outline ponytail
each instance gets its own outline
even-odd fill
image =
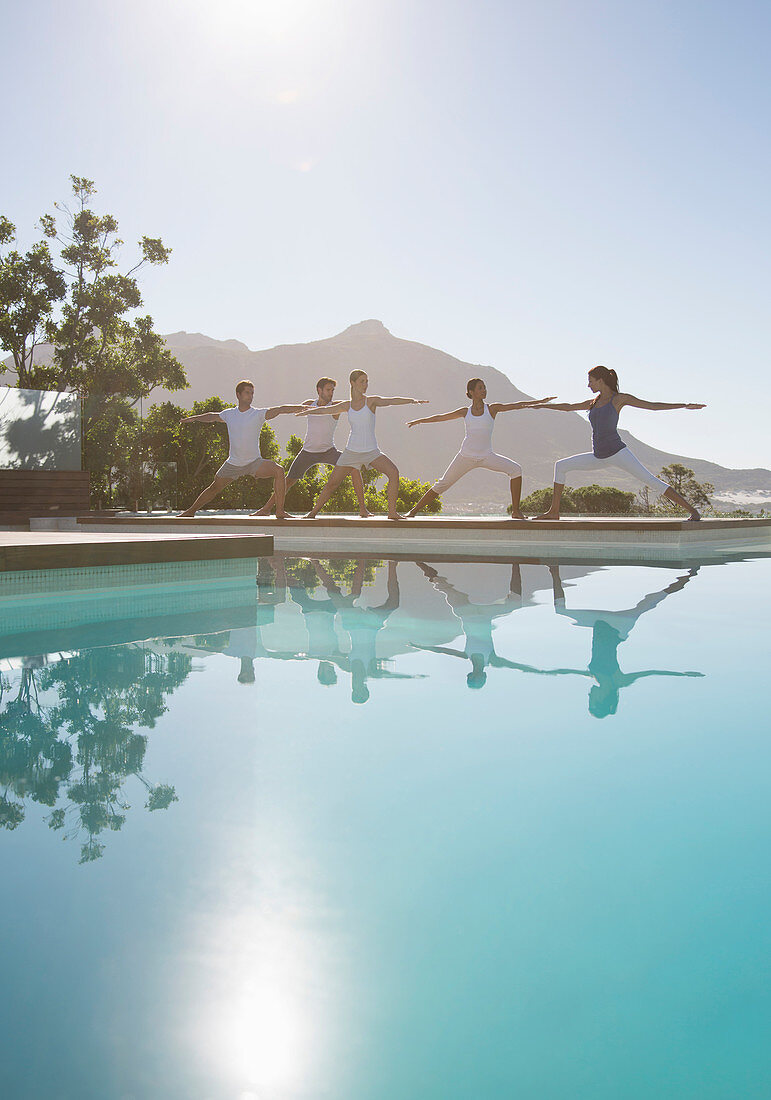
[[[612,389],[614,393],[619,393],[619,386],[618,377],[616,371],[601,365],[599,365],[589,370],[589,376],[599,380],[603,382]]]

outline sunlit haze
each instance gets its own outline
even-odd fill
[[[172,0],[10,4],[2,3],[4,79],[10,101],[4,117],[5,166],[0,209],[18,226],[23,245],[33,240],[35,219],[68,194],[70,172],[95,180],[99,209],[116,214],[126,241],[157,234],[173,249],[171,264],[143,276],[146,305],[160,332],[198,331],[258,348],[325,338],[364,318],[380,318],[393,333],[505,371],[521,389],[581,399],[588,367],[601,362],[617,369],[623,388],[651,400],[708,402],[703,413],[625,414],[624,427],[653,445],[738,467],[771,466],[767,429],[770,164],[768,54],[771,8],[765,3],[582,1],[294,0]]]

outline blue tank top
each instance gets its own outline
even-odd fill
[[[626,446],[618,434],[617,427],[619,414],[611,401],[604,405],[591,407],[588,414],[589,420],[592,427],[592,446],[595,457],[602,458],[608,458],[617,453]]]

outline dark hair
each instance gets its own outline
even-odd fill
[[[602,365],[598,365],[590,370],[588,373],[590,377],[598,378],[611,388],[615,393],[619,393],[619,386],[617,372]]]
[[[317,391],[323,387],[329,384],[336,386],[337,382],[336,380],[328,377],[322,377],[317,381],[316,385]]]
[[[236,396],[240,396],[240,392],[244,387],[249,386],[254,389],[254,384],[251,380],[243,379],[236,384],[235,390]]]
[[[483,382],[483,379],[479,378],[473,378],[468,380],[467,387],[467,395],[470,399],[472,396],[472,390],[475,389],[478,384]]]

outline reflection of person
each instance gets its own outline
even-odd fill
[[[305,408],[296,414],[311,417],[347,413],[350,431],[346,446],[326,484],[315,501],[307,516],[314,519],[347,475],[352,475],[353,471],[368,467],[387,476],[388,518],[394,520],[402,518],[397,511],[397,500],[399,488],[399,471],[393,462],[379,450],[375,434],[375,416],[377,408],[395,405],[428,403],[424,401],[412,398],[367,396],[368,378],[363,370],[353,370],[350,375],[350,399],[321,407]]]
[[[465,436],[460,449],[440,479],[431,486],[407,515],[412,518],[427,504],[436,499],[472,469],[482,468],[509,475],[512,505],[512,518],[525,519],[520,510],[522,479],[522,469],[518,462],[493,452],[492,435],[495,419],[500,412],[538,407],[552,398],[546,398],[536,401],[486,404],[487,390],[484,382],[478,378],[471,378],[467,386],[467,394],[472,403],[452,411],[410,421],[408,427],[429,423],[436,423],[456,419],[464,419]]]
[[[251,405],[254,395],[254,386],[251,381],[243,380],[236,385],[237,405],[218,412],[210,412],[183,418],[180,423],[225,423],[228,429],[229,451],[227,460],[217,471],[211,484],[203,490],[189,508],[180,513],[180,517],[193,517],[198,509],[203,507],[221,493],[228,484],[242,476],[248,475],[257,479],[264,478],[273,479],[276,504],[276,514],[278,518],[287,518],[284,509],[285,487],[285,473],[279,463],[261,458],[259,438],[263,423],[281,414],[295,412],[302,406],[286,405],[268,408],[256,408]]]
[[[568,669],[541,670],[527,669],[532,672],[539,671],[551,675],[580,675],[595,680],[589,694],[589,711],[594,717],[602,718],[615,713],[618,707],[620,691],[640,679],[654,676],[679,677],[698,677],[703,674],[696,672],[681,672],[655,669],[626,674],[619,667],[617,652],[618,645],[625,640],[642,614],[653,609],[670,595],[682,589],[697,572],[697,567],[679,577],[664,589],[646,596],[633,608],[616,612],[605,610],[567,610],[558,566],[554,565],[550,567],[553,585],[554,611],[571,619],[575,625],[592,628],[592,651],[588,670]]]
[[[295,457],[286,475],[286,492],[310,470],[321,464],[335,467],[342,453],[334,446],[334,435],[341,412],[329,417],[308,417],[306,435],[302,450]],[[327,377],[323,377],[318,380],[316,387],[318,396],[316,400],[308,400],[302,403],[307,408],[323,407],[332,403],[336,381]],[[365,503],[363,482],[360,469],[356,468],[351,471],[351,478],[359,507],[359,515],[364,518],[370,515]],[[252,514],[259,516],[271,514],[275,501],[275,495],[272,495],[263,508]]]
[[[414,647],[470,660],[472,667],[466,678],[469,688],[478,689],[484,686],[487,680],[486,668],[490,665],[496,666],[500,660],[495,652],[492,634],[493,620],[508,615],[522,606],[522,589],[520,568],[517,563],[512,563],[508,594],[502,601],[484,605],[472,603],[467,594],[460,591],[433,568],[424,563],[415,562],[438,591],[442,592],[451,610],[460,621],[465,635],[465,644],[463,650],[456,650],[448,647],[418,646]]]
[[[280,652],[267,649],[263,643],[261,627],[273,624],[275,617],[275,607],[285,602],[287,581],[285,563],[282,557],[258,559],[257,602],[255,612],[255,624],[247,627],[230,628],[228,646],[221,651],[226,655],[240,660],[238,683],[253,684],[255,680],[254,661],[259,658],[279,660],[290,660],[299,659],[297,654],[290,652]]]
[[[308,637],[307,657],[319,661],[317,677],[321,685],[330,686],[337,682],[335,664],[340,662],[342,656],[335,626],[335,619],[338,608],[337,604],[328,596],[322,599],[315,598],[304,588],[293,585],[290,589],[290,598],[300,606],[304,619]]]
[[[366,563],[364,559],[358,559],[349,595],[345,596],[339,587],[320,562],[314,561],[317,574],[328,592],[340,615],[341,623],[349,634],[351,647],[347,660],[347,667],[352,679],[352,702],[365,704],[371,696],[366,681],[371,678],[411,679],[416,677],[389,672],[381,667],[376,654],[376,638],[391,613],[399,606],[400,598],[396,561],[389,561],[387,568],[387,598],[383,604],[373,607],[357,607],[354,602],[361,594]]]
[[[672,487],[645,468],[624,443],[617,431],[619,413],[626,406],[655,411],[684,409],[697,410],[704,408],[704,404],[649,402],[619,391],[616,371],[599,365],[588,372],[588,387],[597,396],[584,402],[554,404],[542,407],[558,411],[587,411],[592,428],[592,452],[581,454],[558,460],[555,465],[553,495],[551,507],[536,520],[560,519],[560,504],[566,480],[571,473],[579,471],[595,472],[612,468],[620,469],[687,511],[691,520],[700,520],[699,512]]]

